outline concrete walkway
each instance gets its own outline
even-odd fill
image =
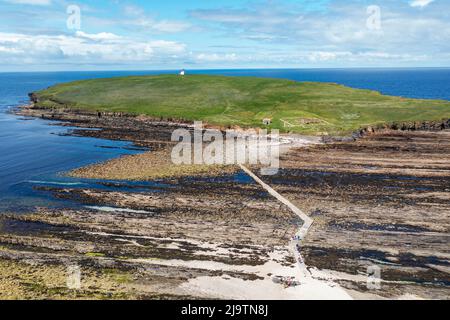
[[[246,167],[244,165],[240,165],[240,168],[244,171],[251,177],[266,190],[266,191],[291,209],[304,223],[296,235],[302,241],[307,234],[313,223],[313,220],[291,202],[265,183],[258,177]]]
[[[240,168],[256,181],[259,184],[270,194],[282,203],[291,209],[291,211],[297,215],[303,222],[302,226],[295,235],[291,241],[290,245],[290,249],[295,257],[299,267],[301,271],[301,276],[304,277],[308,273],[309,273],[302,257],[299,250],[300,249],[301,241],[305,238],[313,223],[313,220],[291,202],[276,191],[271,187],[264,182],[250,170],[246,167],[240,163]]]

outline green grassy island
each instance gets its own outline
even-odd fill
[[[364,126],[395,122],[442,120],[450,117],[450,101],[413,99],[383,95],[376,91],[355,89],[331,83],[298,82],[289,80],[251,77],[233,77],[202,75],[161,75],[157,76],[137,76],[102,79],[86,80],[60,84],[34,94],[38,99],[37,107],[56,108],[60,107],[96,111],[119,112],[190,121],[201,120],[212,125],[249,128],[254,127],[279,129],[283,132],[288,132],[312,134],[316,133],[347,133]],[[270,120],[268,125],[262,124],[265,119]]]

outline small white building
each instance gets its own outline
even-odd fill
[[[264,119],[263,120],[263,125],[271,125],[272,121],[272,119],[268,118]]]

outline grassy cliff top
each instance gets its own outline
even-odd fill
[[[140,76],[87,80],[61,84],[36,93],[40,107],[65,107],[95,111],[106,111],[148,115],[155,117],[189,120],[202,120],[210,124],[228,126],[271,128],[300,133],[347,133],[363,126],[400,121],[412,121],[439,120],[450,117],[450,101],[409,99],[382,95],[375,91],[355,89],[330,83],[297,82],[288,80],[250,77],[234,77],[199,75],[190,75],[183,77],[175,75],[161,75],[159,76]],[[271,125],[265,127],[262,121],[267,118],[272,119]]]

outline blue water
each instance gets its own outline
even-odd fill
[[[61,135],[69,128],[55,126],[53,122],[38,119],[26,120],[8,113],[11,108],[28,102],[28,93],[62,82],[93,78],[101,78],[117,76],[171,73],[173,71],[112,71],[110,72],[67,72],[45,73],[0,73],[0,211],[22,209],[27,210],[35,206],[61,206],[61,201],[53,199],[47,192],[37,192],[32,186],[54,186],[66,184],[70,187],[96,186],[103,187],[94,181],[81,180],[64,177],[61,173],[74,168],[127,154],[133,154],[138,151],[128,150],[130,143]],[[317,69],[313,70],[200,70],[188,71],[188,74],[216,74],[238,76],[254,76],[290,79],[300,81],[312,81],[333,82],[357,88],[377,90],[385,94],[416,98],[439,99],[450,100],[450,69],[350,69],[346,70]],[[106,145],[115,148],[101,148]],[[66,201],[63,205],[70,205]]]
[[[237,76],[244,76],[248,75],[253,76],[279,78],[284,78],[299,81],[307,81],[332,82],[356,88],[376,90],[384,94],[414,98],[435,99],[439,99],[450,100],[450,69],[429,69],[426,68],[422,69],[319,69],[297,70],[223,70],[211,71],[207,73]]]

